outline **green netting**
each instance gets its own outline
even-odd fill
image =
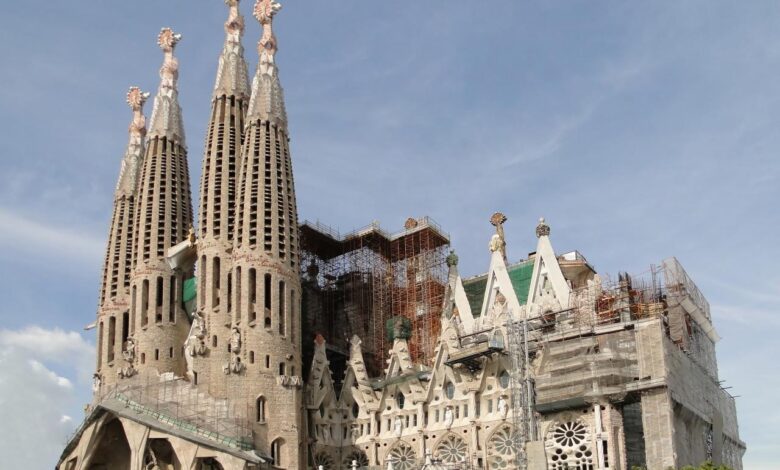
[[[510,268],[508,272],[510,279],[519,302],[522,305],[526,304],[529,292],[531,279],[533,272],[534,263],[527,261]]]
[[[480,315],[487,280],[485,275],[485,277],[474,279],[464,284],[464,289],[471,308],[472,315],[476,317]]]
[[[194,277],[185,280],[183,284],[182,300],[182,304],[185,311],[188,315],[192,318],[193,313],[197,307],[197,299],[196,301],[197,293],[197,279]]]
[[[401,316],[396,316],[386,320],[386,333],[389,341],[393,341],[396,339],[409,339],[412,335],[412,329],[410,320]]]
[[[509,267],[508,272],[509,277],[520,304],[524,305],[527,301],[528,294],[534,265],[534,261],[526,261]],[[480,315],[487,281],[487,274],[464,282],[464,289],[472,311],[472,314],[476,317]]]

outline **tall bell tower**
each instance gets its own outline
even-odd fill
[[[289,144],[289,137],[283,93],[275,60],[277,41],[272,28],[274,17],[282,6],[272,0],[258,0],[254,8],[254,15],[264,30],[258,46],[259,62],[251,87],[251,97],[247,111],[238,187],[238,200],[232,271],[235,296],[231,321],[230,361],[226,365],[231,396],[241,395],[253,404],[256,411],[254,433],[258,449],[266,451],[274,458],[275,465],[285,468],[303,468],[306,462],[306,448],[303,437],[302,409],[301,350],[299,251],[297,212]]]

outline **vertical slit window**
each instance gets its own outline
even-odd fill
[[[264,296],[264,318],[265,326],[270,328],[272,324],[271,316],[272,312],[272,279],[271,274],[264,274],[264,288],[263,292]]]
[[[220,261],[220,257],[214,257],[212,261],[213,266],[212,267],[212,307],[216,307],[219,306],[220,300],[220,280],[221,276]]]
[[[169,304],[170,308],[168,321],[175,324],[176,318],[177,304],[178,300],[177,295],[177,277],[172,275],[169,279]]]
[[[112,316],[109,320],[108,343],[108,351],[107,360],[110,364],[114,359],[115,346],[116,322],[116,318]]]
[[[149,279],[144,279],[142,283],[142,290],[141,307],[142,309],[141,314],[141,318],[142,326],[146,326],[148,323],[148,318],[149,296]]]
[[[254,268],[250,268],[248,273],[248,277],[247,281],[249,292],[249,305],[248,316],[250,322],[256,320],[256,304],[257,294],[256,271]]]
[[[285,289],[285,284],[284,280],[279,282],[278,297],[278,330],[280,335],[286,335],[286,328]]]

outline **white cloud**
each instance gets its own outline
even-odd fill
[[[88,397],[84,395],[88,389],[88,379],[95,351],[77,332],[68,332],[57,329],[49,330],[34,326],[18,330],[0,330],[0,421],[3,425],[0,429],[0,451],[5,457],[4,468],[51,468],[56,461],[68,437],[80,419],[74,419]]]
[[[91,235],[77,232],[67,228],[50,225],[26,218],[4,208],[0,207],[0,246],[4,245],[13,249],[37,254],[43,252],[61,257],[81,259],[91,263],[98,262],[104,246],[104,241]]]

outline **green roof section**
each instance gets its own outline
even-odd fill
[[[515,264],[508,267],[508,274],[514,290],[520,304],[523,305],[527,303],[531,279],[533,274],[534,260],[527,260]],[[487,274],[469,279],[463,282],[464,289],[467,297],[474,317],[478,317],[481,312],[485,289],[487,284]]]

